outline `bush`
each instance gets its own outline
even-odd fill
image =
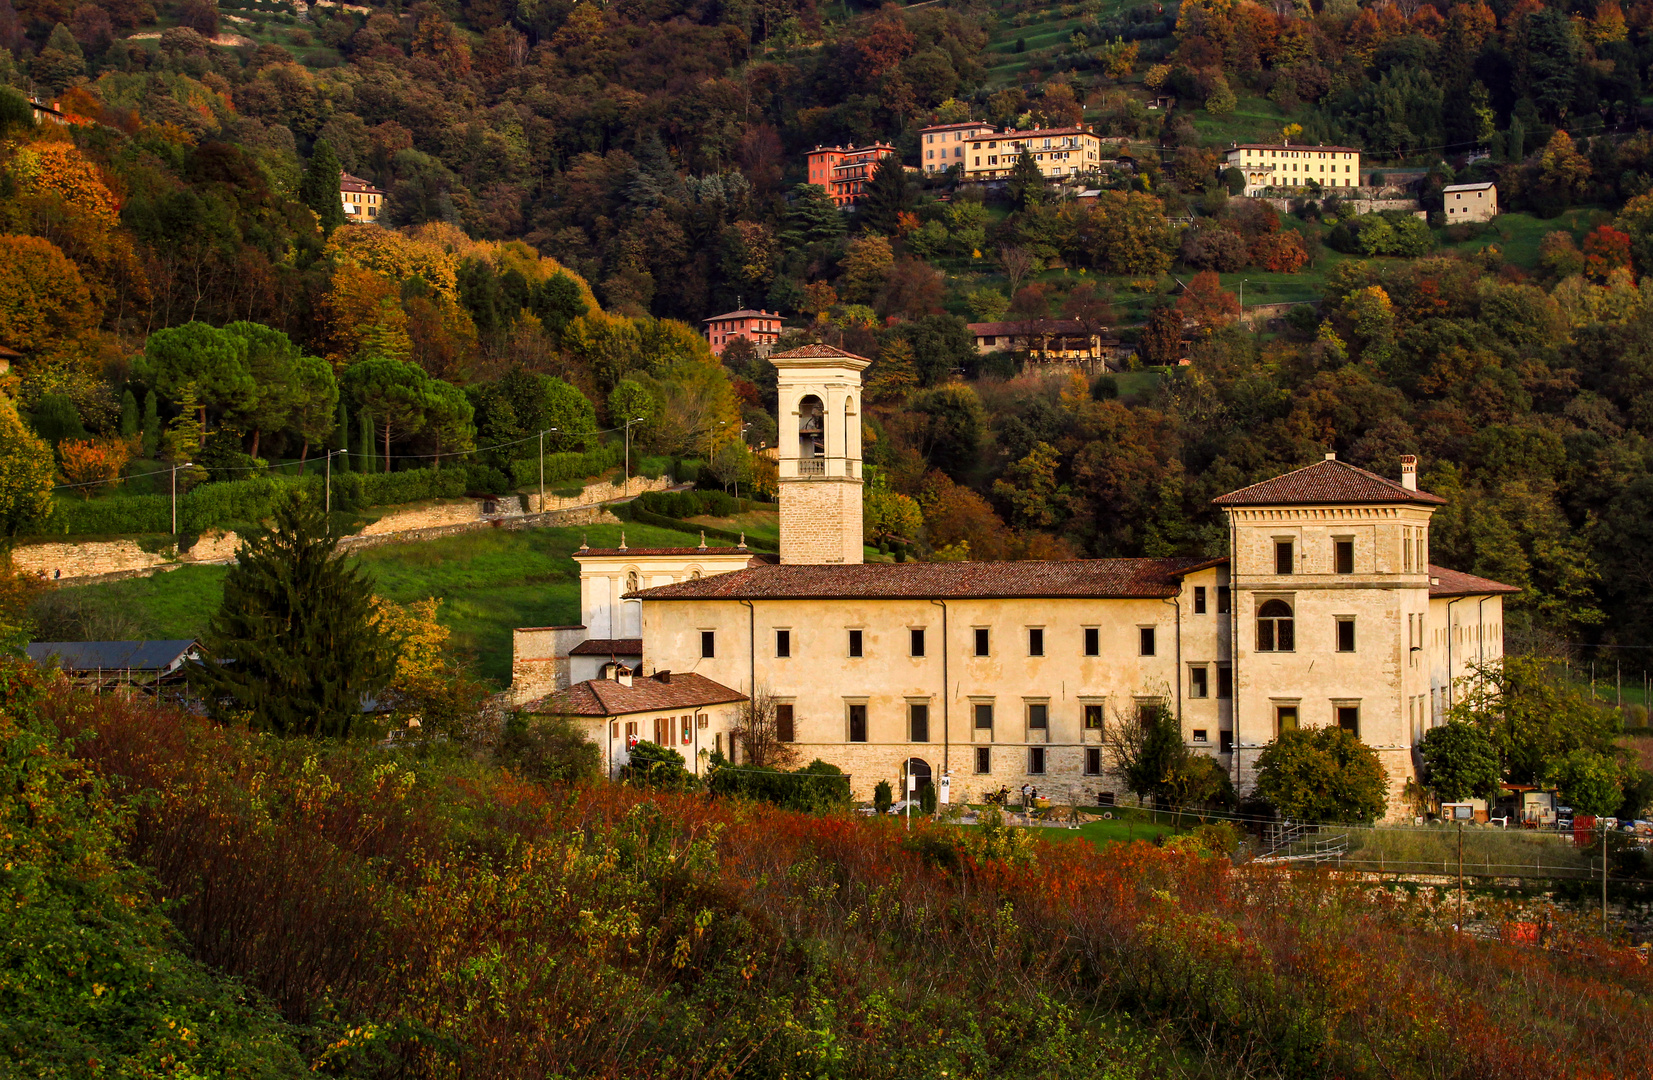
[[[621,771],[622,780],[636,786],[671,791],[695,791],[700,787],[699,778],[688,770],[682,754],[670,748],[648,741],[641,741],[630,750],[629,762]]]
[[[544,479],[546,483],[594,479],[622,462],[623,453],[619,448],[611,446],[585,452],[567,452],[544,455]],[[517,487],[537,485],[540,478],[540,464],[538,456],[513,461],[510,466],[512,483]]]
[[[491,495],[503,495],[511,490],[511,485],[505,474],[498,469],[484,464],[475,463],[465,466],[466,483],[470,492]]]
[[[811,813],[822,813],[845,808],[850,800],[850,779],[838,767],[818,760],[792,772],[780,768],[752,766],[725,766],[714,769],[707,784],[714,794],[765,801],[789,810]]]
[[[514,772],[540,782],[573,783],[599,779],[601,775],[601,752],[572,721],[565,717],[530,716],[519,712],[512,715],[507,722],[496,750],[497,760]]]
[[[879,814],[885,814],[893,804],[892,786],[888,780],[881,780],[875,785],[873,800],[874,807]]]
[[[1388,777],[1375,752],[1351,733],[1340,728],[1285,731],[1265,749],[1258,761],[1257,791],[1286,819],[1309,823],[1372,822],[1384,813],[1387,805]]]

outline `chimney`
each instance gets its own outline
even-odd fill
[[[633,678],[631,670],[622,665],[617,668],[617,680],[620,685],[626,687],[632,687]]]
[[[671,671],[668,669],[661,669],[654,674],[653,678],[660,683],[667,684],[671,684]]]
[[[1324,461],[1336,461],[1336,456],[1335,452],[1326,452],[1324,455]]]
[[[1410,491],[1417,491],[1417,457],[1413,455],[1401,455],[1401,471],[1400,482],[1402,487]]]

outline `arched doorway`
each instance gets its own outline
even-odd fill
[[[932,785],[932,771],[930,765],[922,759],[914,757],[906,760],[906,773],[916,779],[915,795],[922,792],[923,788]]]

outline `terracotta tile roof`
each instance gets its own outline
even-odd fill
[[[1397,482],[1340,461],[1329,459],[1212,499],[1217,506],[1315,505],[1347,503],[1411,503],[1442,506],[1447,500],[1430,493],[1407,489]]]
[[[778,320],[782,318],[781,314],[759,310],[747,309],[742,309],[704,319],[703,322],[714,322],[742,318],[766,318]]]
[[[529,713],[595,717],[608,717],[680,709],[688,709],[747,700],[745,695],[696,673],[663,673],[634,679],[629,687],[617,681],[604,679],[588,680],[531,702],[525,708]]]
[[[838,348],[821,344],[810,344],[799,348],[780,352],[772,352],[769,357],[770,361],[781,359],[829,359],[848,358],[870,364],[871,360]]]
[[[733,546],[704,547],[693,546],[670,548],[652,548],[636,547],[604,549],[600,548],[577,549],[571,556],[576,559],[584,557],[637,557],[660,556],[703,556],[750,555],[749,550]]]
[[[1174,576],[1202,561],[1182,558],[1145,558],[1032,562],[991,562],[765,566],[643,590],[626,595],[654,600],[1088,598],[1170,598],[1179,592]]]
[[[1328,151],[1358,153],[1362,153],[1361,148],[1331,145],[1279,144],[1245,143],[1232,146],[1231,150],[1243,150],[1247,149],[1293,151]]]
[[[341,173],[340,184],[341,191],[362,193],[387,194],[366,181],[349,173]]]
[[[1430,598],[1447,598],[1459,596],[1501,595],[1520,593],[1520,588],[1433,564],[1429,566],[1430,580]]]
[[[624,639],[602,638],[590,638],[577,645],[570,651],[570,655],[587,656],[615,656],[638,657],[643,656],[643,643],[641,638]]]

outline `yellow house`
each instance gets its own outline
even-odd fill
[[[386,193],[350,173],[341,173],[340,188],[344,212],[351,223],[374,223],[383,211]]]
[[[1357,148],[1336,146],[1280,144],[1237,144],[1226,153],[1226,165],[1240,170],[1245,178],[1244,196],[1253,196],[1270,189],[1296,190],[1314,185],[1322,189],[1359,187],[1361,183],[1361,151]]]
[[[963,180],[978,181],[1008,178],[1023,147],[1028,150],[1044,177],[1058,179],[1094,172],[1100,168],[1102,139],[1086,126],[996,132],[989,124],[976,122],[924,128],[920,131],[921,167],[926,174],[941,172],[955,165],[961,167]]]

